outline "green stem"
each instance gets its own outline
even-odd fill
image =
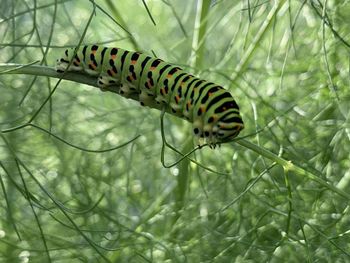
[[[274,18],[277,14],[280,9],[286,1],[287,0],[276,0],[274,5],[267,16],[266,19],[260,29],[251,43],[243,55],[241,59],[239,64],[236,67],[234,72],[231,77],[232,81],[235,82],[245,68],[254,52],[257,48],[262,39]]]
[[[205,45],[204,45],[207,28],[207,23],[209,11],[210,6],[211,2],[210,0],[198,0],[197,3],[197,10],[194,28],[194,30],[192,42],[192,51],[190,64],[192,67],[199,68],[202,62],[203,56],[204,58]]]
[[[350,200],[350,195],[338,188],[325,181],[325,180],[312,173],[297,165],[292,163],[292,162],[284,159],[266,149],[263,148],[246,140],[242,139],[243,140],[238,140],[235,142],[249,149],[250,149],[255,152],[262,156],[263,156],[275,162],[283,167],[286,172],[290,172],[290,171],[294,172],[299,175],[305,176],[314,181],[318,183],[335,192],[341,196],[349,200]]]

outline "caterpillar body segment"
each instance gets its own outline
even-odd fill
[[[61,72],[68,71],[81,71],[96,77],[98,86],[103,90],[113,86],[119,87],[119,94],[127,98],[137,96],[141,105],[159,109],[165,108],[167,112],[187,120],[193,124],[193,132],[197,137],[202,138],[212,146],[218,143],[232,139],[237,136],[244,126],[237,104],[230,93],[222,87],[214,83],[198,78],[178,67],[170,64],[158,58],[153,58],[143,53],[130,51],[119,48],[109,48],[95,45],[79,47],[77,50],[73,48],[65,50],[63,57],[57,60],[56,71]]]

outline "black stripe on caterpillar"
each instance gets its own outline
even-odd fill
[[[127,98],[137,95],[140,105],[161,109],[165,106],[165,110],[176,116],[186,119],[193,124],[193,131],[195,135],[206,140],[211,145],[221,142],[230,140],[237,136],[244,127],[243,121],[240,115],[239,108],[231,94],[221,86],[196,77],[175,66],[169,64],[158,58],[153,58],[143,53],[130,51],[119,48],[108,48],[95,45],[83,46],[78,49],[66,49],[62,58],[58,59],[56,68],[58,72],[64,72],[65,70],[82,71],[97,78],[97,85],[103,90],[112,86],[119,86],[119,94]],[[72,62],[67,70],[70,60]]]

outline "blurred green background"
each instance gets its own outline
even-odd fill
[[[35,115],[57,83],[57,78],[19,74],[8,74],[0,69],[0,246],[0,262],[350,262],[350,235],[349,198],[287,167],[282,167],[262,153],[266,149],[303,168],[315,177],[347,193],[350,189],[350,114],[350,1],[300,1],[165,0],[95,1],[80,0],[46,1],[0,0],[0,63],[28,64],[38,60],[40,65],[53,67],[66,47],[94,43],[144,52],[180,66],[201,77],[219,84],[230,90],[240,107],[246,128],[239,136],[256,145],[255,151],[238,143],[225,144],[214,150],[204,147],[169,169],[162,166],[160,111],[139,106],[137,102],[75,82],[63,81],[33,121],[35,125],[4,132],[8,129],[24,124]],[[163,128],[167,141],[179,151],[186,153],[194,147],[191,124],[166,114]],[[166,147],[164,158],[167,165],[180,159],[181,155]],[[109,151],[89,152],[83,149],[99,151],[109,149],[131,140],[138,135],[142,135],[124,147]]]

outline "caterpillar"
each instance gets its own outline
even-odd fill
[[[96,76],[98,87],[103,91],[114,86],[118,87],[120,95],[129,98],[136,95],[141,105],[164,110],[174,115],[185,119],[193,124],[193,134],[199,138],[203,138],[210,146],[214,146],[218,143],[230,140],[237,136],[244,127],[243,121],[240,115],[239,108],[231,94],[224,88],[211,82],[198,78],[178,67],[165,62],[158,58],[153,58],[143,53],[130,51],[115,47],[111,48],[95,45],[90,45],[77,48],[66,49],[63,56],[57,60],[56,71],[62,73],[66,71],[80,71],[92,76]]]

